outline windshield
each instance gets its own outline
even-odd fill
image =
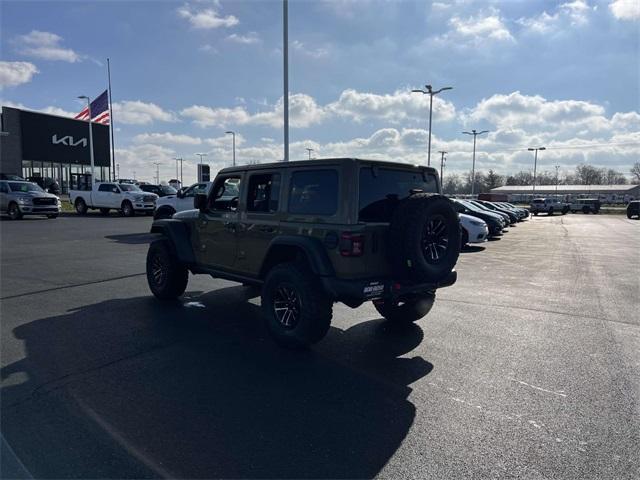
[[[360,171],[359,206],[359,220],[369,222],[389,222],[396,206],[399,201],[409,196],[413,192],[437,193],[438,189],[436,177],[424,171],[371,167],[363,167]]]
[[[174,188],[170,186],[161,186],[161,191],[166,195],[173,195],[177,193],[177,190]]]
[[[123,183],[119,185],[121,190],[124,191],[141,191],[139,187],[136,185]]]
[[[12,192],[44,192],[44,190],[39,186],[37,184],[25,182],[9,182],[9,185]]]

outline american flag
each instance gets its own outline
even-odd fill
[[[108,125],[110,123],[108,99],[108,94],[106,89],[102,94],[97,97],[90,105],[91,109],[91,116],[92,122]],[[75,119],[84,120],[88,120],[89,116],[89,108],[85,107],[81,112],[74,117]]]

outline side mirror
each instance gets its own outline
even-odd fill
[[[196,194],[194,197],[194,208],[199,210],[202,212],[206,211],[207,207],[207,201],[208,199],[206,194],[203,194],[199,193],[201,194]]]

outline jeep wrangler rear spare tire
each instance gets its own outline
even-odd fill
[[[382,317],[394,323],[411,323],[419,320],[429,313],[435,301],[435,293],[428,293],[423,296],[402,300],[398,300],[394,301],[390,300],[378,303],[374,302],[375,307]]]
[[[396,277],[400,280],[408,280],[415,283],[424,283],[437,282],[445,278],[454,268],[460,252],[461,232],[458,215],[454,209],[450,200],[440,195],[420,193],[412,195],[401,201],[394,213],[389,230],[388,254]]]
[[[332,316],[332,300],[324,291],[316,278],[304,263],[299,262],[278,264],[268,272],[263,286],[261,300],[263,314],[268,331],[277,343],[288,348],[304,348],[321,340],[328,331]]]
[[[167,239],[159,239],[151,243],[147,256],[146,263],[146,273],[149,287],[153,294],[158,298],[162,300],[169,300],[177,298],[184,293],[188,282],[188,270],[179,260],[176,255],[173,247]]]

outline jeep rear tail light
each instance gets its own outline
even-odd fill
[[[348,257],[353,257],[362,256],[364,252],[364,236],[360,234],[354,234],[350,232],[342,232],[340,239],[340,255]]]

